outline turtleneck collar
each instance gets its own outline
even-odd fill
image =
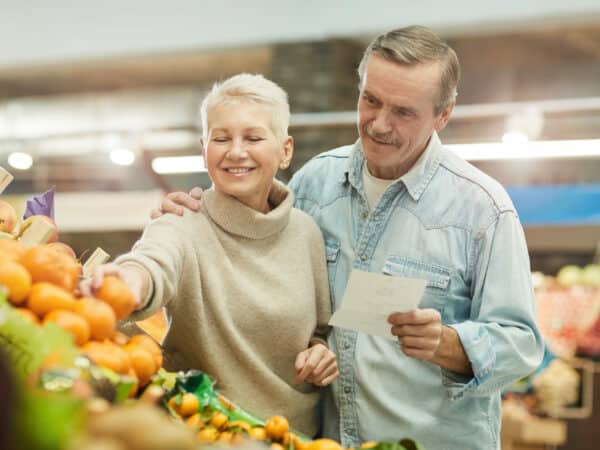
[[[285,185],[274,179],[268,199],[272,209],[266,214],[252,209],[233,197],[214,190],[205,191],[202,198],[203,208],[212,220],[222,228],[229,233],[251,239],[263,239],[279,232],[288,224],[289,218],[293,203],[293,194]]]

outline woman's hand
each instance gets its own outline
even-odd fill
[[[143,284],[143,276],[140,270],[128,267],[123,267],[117,264],[111,263],[107,263],[99,266],[95,268],[90,278],[84,279],[79,283],[79,290],[82,296],[89,297],[94,297],[96,293],[102,285],[103,281],[106,276],[118,276],[126,284],[132,293],[135,299],[135,305],[134,310],[140,309],[141,301],[141,295]]]
[[[295,365],[297,373],[295,384],[304,381],[320,386],[327,386],[339,376],[336,355],[323,344],[318,343],[297,354]]]

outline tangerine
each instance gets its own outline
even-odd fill
[[[153,340],[150,336],[143,334],[139,334],[131,337],[128,343],[139,346],[150,352],[154,359],[157,369],[162,367],[163,359],[162,352],[161,348],[157,342]]]
[[[84,345],[82,349],[84,354],[88,356],[95,364],[108,368],[119,374],[128,374],[131,368],[131,364],[128,353],[117,345],[107,340],[103,342],[91,341]]]
[[[214,428],[209,426],[202,429],[197,433],[197,437],[199,441],[204,442],[212,442],[216,441],[219,435],[219,434],[218,430]]]
[[[211,416],[210,420],[210,424],[214,427],[219,430],[225,428],[227,425],[228,420],[227,416],[223,413],[218,411],[214,411]]]
[[[145,386],[156,372],[158,368],[156,366],[152,355],[146,350],[138,346],[129,344],[122,348],[128,353],[133,370],[139,382],[140,387]]]
[[[273,440],[280,440],[284,437],[285,433],[289,431],[289,424],[286,418],[279,415],[270,417],[265,424],[265,429],[268,437]]]
[[[32,284],[27,303],[27,307],[35,313],[39,318],[43,317],[52,310],[58,309],[74,311],[76,307],[76,301],[71,293],[53,284],[46,282],[41,282]]]
[[[94,298],[84,297],[77,302],[75,311],[81,315],[89,323],[91,330],[91,338],[100,341],[112,337],[116,329],[116,317],[114,312],[110,306],[104,302]]]
[[[205,425],[205,421],[203,417],[200,413],[195,413],[185,420],[186,425],[191,428],[194,429],[198,430],[199,429]]]
[[[264,427],[258,426],[254,427],[253,427],[248,430],[248,435],[249,435],[251,439],[258,440],[265,440],[267,439],[267,435]]]
[[[86,320],[81,316],[69,310],[56,309],[49,312],[44,318],[43,323],[53,322],[68,332],[73,336],[76,345],[81,346],[85,344],[90,339],[90,327]]]
[[[326,438],[320,438],[310,442],[308,446],[309,450],[344,450],[340,444],[334,440]]]
[[[81,268],[81,266],[76,259],[59,250],[49,245],[38,245],[27,250],[23,257],[23,265],[27,268],[31,275],[34,282],[49,282],[61,287],[72,293],[78,284]]]
[[[24,255],[26,251],[25,247],[19,242],[15,240],[11,239],[0,239],[0,260],[10,260],[18,262],[21,262]]]
[[[108,303],[113,309],[116,315],[117,319],[122,319],[130,315],[133,311],[135,307],[135,298],[125,283],[118,276],[111,275],[104,277],[101,287],[95,292],[96,297]]]
[[[0,261],[0,285],[3,285],[8,291],[8,300],[14,305],[19,305],[24,303],[31,289],[32,283],[31,276],[25,267],[14,261],[8,260]]]

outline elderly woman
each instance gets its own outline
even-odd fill
[[[330,303],[324,247],[319,229],[309,216],[292,207],[293,195],[287,187],[274,179],[277,170],[287,168],[293,153],[293,139],[287,133],[290,114],[286,93],[277,85],[259,75],[240,74],[214,86],[203,102],[201,112],[203,129],[202,148],[205,162],[214,188],[204,193],[201,211],[186,211],[183,216],[165,215],[151,222],[131,251],[96,271],[90,285],[81,287],[88,292],[100,287],[104,275],[116,273],[127,283],[139,301],[139,307],[129,319],[142,320],[165,306],[170,325],[163,343],[168,369],[175,370],[194,368],[202,370],[214,377],[221,392],[243,407],[263,417],[283,413],[296,429],[312,436],[317,431],[316,408],[318,397],[317,387],[331,383],[338,375],[336,358],[326,345]]]

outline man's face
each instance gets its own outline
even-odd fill
[[[368,60],[358,103],[358,130],[369,171],[376,177],[386,179],[396,179],[408,172],[424,151],[433,132],[442,130],[449,119],[453,104],[436,115],[434,111],[439,92],[441,69],[439,63],[430,63],[408,66],[389,61],[377,54],[371,54]]]

